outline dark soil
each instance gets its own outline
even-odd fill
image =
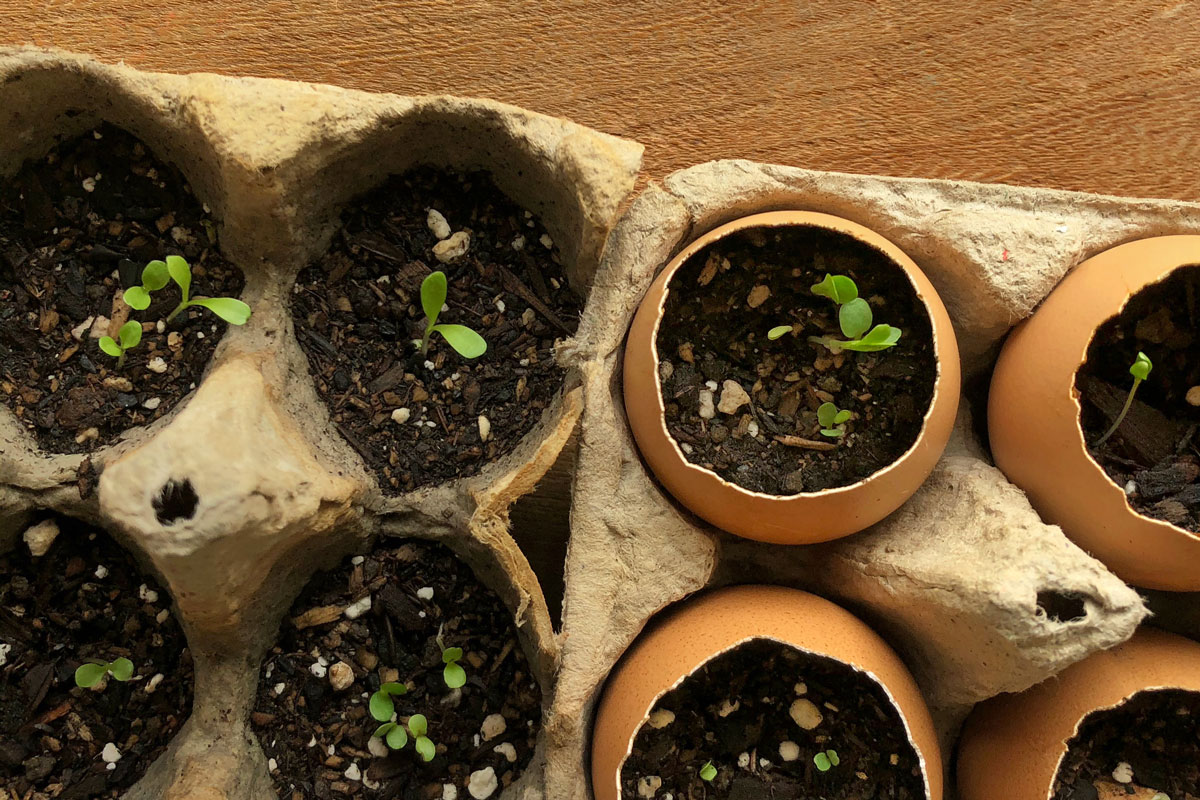
[[[1189,403],[1188,391],[1200,385],[1200,297],[1200,267],[1190,266],[1175,270],[1165,280],[1145,288],[1132,297],[1124,309],[1097,329],[1075,381],[1081,400],[1081,426],[1092,457],[1126,493],[1130,504],[1141,515],[1165,521],[1196,534],[1200,530],[1200,442],[1195,435],[1200,424],[1200,388],[1196,388]],[[1154,364],[1149,376],[1138,388],[1131,409],[1115,433],[1098,448],[1094,446],[1120,414],[1134,380],[1128,371],[1141,350]]]
[[[62,800],[116,798],[137,780],[165,749],[189,715],[192,702],[192,661],[183,632],[170,610],[170,597],[107,535],[70,520],[58,520],[62,530],[47,554],[34,559],[23,542],[0,558],[0,642],[10,647],[0,669],[0,785],[14,792],[14,797],[56,797]],[[103,691],[77,688],[73,671],[90,657],[111,661],[120,656],[133,660],[135,676],[126,683],[109,678]],[[100,753],[112,742],[122,755],[110,771]],[[149,681],[158,674],[160,682],[152,691]]]
[[[501,789],[516,779],[530,762],[541,723],[541,694],[518,641],[511,613],[451,551],[439,545],[415,541],[378,548],[358,564],[351,562],[314,578],[293,606],[276,645],[264,661],[253,722],[267,756],[278,763],[273,775],[281,797],[290,800],[365,796],[409,800],[441,799],[444,783],[456,785],[459,798],[469,798],[466,787],[471,773],[492,768]],[[369,752],[369,739],[379,724],[369,713],[367,701],[383,680],[406,682],[410,692],[394,699],[401,720],[419,712],[429,719],[429,736],[437,745],[437,757],[425,764],[414,751],[413,744],[380,759]],[[468,683],[458,692],[446,688],[437,636],[440,628],[446,647],[462,647]],[[330,666],[342,661],[353,669],[354,685],[335,693],[328,676],[319,677],[311,670],[320,658]],[[484,742],[480,734],[485,720],[495,713],[504,716],[505,732]],[[370,594],[371,610],[351,621],[342,613],[349,604]],[[513,747],[514,762],[494,748],[505,743]],[[353,767],[364,776],[361,782],[345,774]],[[432,599],[422,599],[420,589],[433,588]]]
[[[0,183],[0,397],[30,431],[44,450],[80,454],[115,442],[123,432],[168,414],[197,384],[227,324],[198,307],[182,313],[161,334],[154,326],[180,302],[175,284],[155,293],[151,307],[132,316],[144,324],[143,342],[128,354],[122,369],[97,346],[99,335],[115,335],[129,309],[119,297],[121,289],[138,284],[145,263],[173,254],[187,258],[193,270],[193,296],[238,296],[244,282],[240,272],[223,260],[215,248],[216,227],[176,167],[160,162],[131,134],[107,124],[58,146],[39,161],[27,163],[13,180]],[[79,339],[71,333],[85,322],[116,317],[115,325],[81,329]],[[146,364],[157,357],[166,362],[165,372],[151,371]]]
[[[1150,790],[1136,797],[1149,797],[1151,792],[1163,792],[1172,800],[1194,800],[1200,796],[1200,693],[1181,690],[1154,690],[1140,693],[1119,707],[1093,713],[1085,719],[1078,732],[1068,743],[1068,751],[1057,773],[1053,800],[1094,800],[1135,794],[1135,789]]]
[[[878,683],[841,663],[767,640],[753,640],[717,657],[658,701],[649,723],[641,728],[622,770],[622,798],[639,798],[639,782],[661,782],[655,797],[743,800],[913,800],[927,796],[917,754],[908,740],[901,717]],[[813,703],[823,718],[811,731],[800,727],[790,713],[794,703]],[[830,750],[836,753],[840,763],[823,773],[814,764],[816,754]],[[798,745],[798,757],[786,762],[780,753],[784,741]],[[698,775],[708,761],[718,770],[712,782],[704,782]],[[675,716],[663,727],[655,728],[655,716],[665,709]]]
[[[790,495],[850,485],[891,464],[916,442],[932,398],[936,367],[929,316],[902,270],[881,252],[845,235],[810,227],[750,230],[721,240],[696,254],[673,276],[657,341],[668,429],[689,460],[746,489],[774,495]],[[874,312],[874,322],[899,327],[904,333],[896,346],[877,353],[832,352],[807,340],[810,335],[842,336],[837,323],[837,305],[809,290],[828,273],[850,275]],[[710,420],[700,416],[701,391],[711,391],[715,407],[723,397],[727,381],[737,382],[752,400],[729,414],[718,410]],[[854,413],[840,440],[821,436],[815,410],[827,400]],[[792,323],[794,331],[773,342],[765,336],[772,327]],[[771,292],[765,302],[753,297],[765,288]]]
[[[487,173],[456,175],[425,168],[395,178],[354,203],[342,215],[342,226],[326,256],[300,273],[291,305],[295,326],[321,396],[339,430],[373,470],[385,492],[396,493],[478,473],[485,464],[508,453],[541,418],[565,378],[552,356],[555,340],[575,333],[583,302],[568,286],[555,249],[544,246],[542,225],[496,189]],[[448,308],[437,321],[471,326],[487,340],[489,350],[478,359],[464,359],[436,334],[426,356],[411,344],[425,331],[419,291],[424,277],[440,268],[449,280]],[[426,223],[430,207],[443,214],[453,231],[470,231],[470,251],[445,265],[432,251],[438,240]],[[490,437],[481,440],[480,416],[490,422]],[[392,413],[406,408],[406,421],[393,422]]]

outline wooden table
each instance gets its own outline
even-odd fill
[[[578,121],[646,144],[645,175],[652,178],[713,158],[741,157],[823,169],[983,180],[1095,191],[1200,200],[1200,10],[1190,0],[985,0],[975,3],[928,0],[840,0],[752,2],[741,0],[576,0],[568,3],[423,0],[369,3],[346,0],[161,2],[157,0],[0,0],[0,44],[54,45],[152,70],[213,72],[306,80],[380,91],[487,96]]]

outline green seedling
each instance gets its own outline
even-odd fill
[[[832,768],[841,764],[837,752],[831,749],[816,754],[813,759],[814,764],[820,772],[827,772]]]
[[[395,712],[394,702],[392,697],[407,694],[407,685],[396,682],[386,682],[381,685],[379,690],[372,694],[369,700],[369,709],[371,714],[378,722],[390,722]]]
[[[125,290],[123,297],[125,302],[132,308],[136,310],[144,310],[150,305],[152,292],[157,291],[165,287],[171,279],[166,261],[156,260],[148,263],[142,271],[142,284]]]
[[[844,435],[845,431],[844,423],[852,417],[852,411],[838,408],[833,402],[824,402],[817,410],[818,421],[821,427],[820,433],[826,437],[838,438]]]
[[[142,324],[135,321],[128,321],[120,327],[117,341],[107,335],[100,338],[98,344],[101,350],[108,355],[117,358],[116,369],[121,369],[124,364],[127,351],[134,348],[140,343],[142,336]]]
[[[134,669],[133,663],[127,658],[121,657],[109,662],[90,658],[87,663],[80,665],[75,672],[75,683],[82,688],[90,688],[97,684],[106,674],[110,675],[115,679],[122,682],[128,681],[132,676]]]
[[[1094,443],[1093,447],[1099,447],[1117,430],[1131,407],[1136,392],[1139,386],[1148,376],[1152,369],[1152,363],[1144,352],[1139,351],[1129,371],[1133,378],[1133,382],[1123,407],[1116,419],[1108,430]]]
[[[426,318],[426,325],[423,338],[414,343],[419,346],[423,355],[427,353],[433,333],[438,333],[461,355],[466,358],[477,358],[486,352],[487,344],[481,335],[465,325],[451,324],[437,324],[437,320],[446,301],[448,285],[446,275],[440,271],[434,271],[423,280],[420,291],[422,307]]]
[[[398,723],[388,721],[377,728],[373,736],[382,738],[389,748],[395,750],[403,749],[407,744],[410,734],[414,740],[414,748],[424,761],[429,762],[436,756],[436,745],[427,737],[428,723],[425,715],[417,714],[410,717],[406,723],[407,731]]]
[[[874,352],[894,346],[901,336],[902,330],[885,324],[873,325],[873,313],[867,301],[859,296],[857,286],[849,276],[826,274],[824,279],[810,288],[813,293],[831,299],[839,306],[838,321],[844,340],[826,336],[810,336],[808,341],[823,345],[835,354],[845,350],[861,352]],[[768,339],[776,340],[791,330],[791,326],[777,326],[768,331]]]
[[[442,660],[445,665],[443,675],[446,686],[451,689],[458,689],[465,685],[467,678],[465,671],[457,662],[463,658],[463,649],[456,647],[442,649]]]
[[[249,306],[239,299],[226,297],[191,297],[191,270],[186,260],[179,256],[167,256],[165,262],[151,262],[147,269],[153,265],[157,275],[157,264],[164,263],[170,278],[179,286],[181,293],[181,300],[177,307],[167,316],[166,322],[170,322],[180,313],[190,307],[199,306],[206,308],[228,323],[234,325],[245,325],[252,313]],[[145,273],[142,279],[145,283]]]
[[[706,782],[711,782],[717,775],[718,771],[711,761],[707,761],[701,768],[699,772],[699,777]]]

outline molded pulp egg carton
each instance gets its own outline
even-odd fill
[[[247,720],[256,692],[259,664],[292,600],[312,573],[386,535],[437,539],[454,549],[509,606],[545,697],[545,723],[534,760],[503,800],[585,800],[589,733],[593,704],[612,666],[654,613],[701,588],[738,582],[776,582],[814,590],[858,612],[898,648],[926,692],[948,746],[965,712],[980,699],[1030,686],[1091,653],[1125,640],[1148,613],[1142,598],[1041,519],[987,459],[973,420],[998,343],[1077,262],[1114,244],[1151,235],[1200,231],[1200,205],[968,183],[835,174],[739,161],[713,162],[677,172],[630,201],[643,147],[561,120],[488,101],[441,96],[401,97],[274,80],[145,73],[47,49],[0,49],[0,178],[104,119],[136,134],[161,158],[176,163],[219,221],[222,252],[244,272],[253,320],[226,333],[200,386],[173,413],[88,456],[43,454],[7,409],[0,409],[0,550],[15,546],[32,513],[49,510],[89,521],[112,533],[170,588],[196,663],[195,705],[184,729],[127,797],[131,800],[259,800],[275,796],[265,759]],[[823,545],[790,549],[741,540],[708,527],[665,496],[640,461],[622,414],[619,366],[626,327],[651,278],[690,238],[737,216],[786,207],[834,213],[873,228],[905,250],[928,273],[956,322],[967,383],[956,436],[926,485],[896,513],[864,533]],[[330,422],[292,328],[286,303],[297,271],[325,252],[348,200],[415,164],[488,169],[504,192],[541,218],[561,250],[569,281],[587,300],[579,331],[556,350],[568,377],[554,404],[516,450],[468,479],[388,497]],[[538,576],[518,543],[563,529],[569,523],[561,626],[556,627]],[[163,527],[151,502],[169,480],[190,480],[199,500],[193,517]],[[1166,621],[1199,632],[1195,598],[1159,597]],[[1039,596],[1082,599],[1082,616],[1061,621],[1039,606]],[[78,466],[89,456],[101,474],[97,492],[83,499],[76,485]]]

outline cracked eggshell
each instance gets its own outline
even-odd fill
[[[996,800],[998,787],[1004,787],[1004,800],[1047,800],[1069,740],[1089,713],[1116,707],[1143,690],[1173,688],[1200,692],[1200,643],[1152,628],[1143,628],[1124,644],[1097,653],[1065,669],[1057,676],[1016,695],[1000,695],[980,704],[969,717],[959,741],[957,763],[958,800]]]
[[[1012,331],[999,357],[989,392],[988,431],[995,463],[1011,481],[1025,491],[1032,505],[1047,522],[1061,526],[1064,533],[1125,581],[1144,588],[1183,591],[1200,591],[1200,537],[1169,523],[1143,516],[1131,509],[1124,492],[1088,454],[1080,422],[1080,401],[1074,375],[1086,360],[1087,349],[1098,327],[1122,310],[1132,295],[1182,266],[1200,263],[1200,235],[1154,237],[1117,246],[1083,262],[1060,283],[1032,316]]]
[[[960,389],[960,364],[956,338],[946,308],[926,276],[906,254],[882,236],[858,224],[831,215],[797,211],[775,211],[748,216],[720,226],[693,241],[667,264],[643,298],[630,329],[624,360],[624,396],[627,415],[638,446],[654,474],[682,504],[712,524],[743,537],[779,544],[803,544],[827,541],[858,532],[882,519],[904,503],[927,478],[948,442],[957,411]],[[882,252],[906,273],[931,320],[937,369],[933,396],[916,443],[896,461],[858,482],[844,487],[789,496],[776,496],[747,490],[686,459],[666,426],[656,341],[671,278],[689,258],[717,240],[746,229],[807,225],[847,234]]]
[[[868,674],[883,686],[899,711],[924,768],[929,800],[941,800],[943,770],[932,719],[916,684],[901,660],[878,635],[842,607],[804,591],[778,586],[739,586],[710,592],[666,612],[638,638],[612,672],[599,703],[593,729],[592,786],[596,800],[620,800],[620,771],[632,748],[637,733],[646,722],[657,700],[710,660],[746,641],[762,638],[775,640],[807,652],[833,658]]]

